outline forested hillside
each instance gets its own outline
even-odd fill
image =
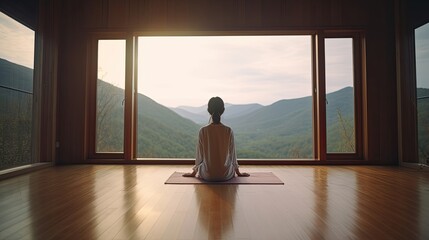
[[[237,153],[239,158],[270,158],[274,159],[301,158],[313,158],[312,97],[305,97],[300,99],[281,100],[269,106],[262,106],[257,104],[241,105],[229,104],[226,109],[225,116],[230,108],[233,113],[228,116],[238,116],[231,118],[224,117],[222,122],[232,127],[236,136]],[[146,158],[158,157],[163,158],[193,158],[195,154],[195,146],[198,129],[204,124],[198,125],[191,121],[180,116],[171,110],[140,94],[138,104],[138,156]],[[353,118],[352,102],[353,98],[353,89],[349,87],[327,95],[327,115],[329,147],[332,151],[354,151]],[[100,133],[105,144],[110,145],[114,144],[123,134],[117,126],[101,131]],[[110,88],[109,92],[114,95],[119,95],[124,91],[99,80],[99,89]],[[121,103],[122,99],[117,99],[114,117],[123,116]],[[188,108],[188,114],[199,114],[198,111],[203,111],[206,107]],[[118,118],[112,126],[122,120]]]
[[[424,163],[429,164],[429,89],[421,88],[417,88],[417,106],[418,128],[418,143],[419,157],[421,162]]]
[[[13,63],[0,58],[0,170],[31,163],[31,148],[32,114],[33,70],[29,68]]]
[[[242,114],[237,114],[235,118],[223,118],[224,124],[231,126],[236,136],[237,154],[239,158],[268,159],[286,159],[291,158],[304,159],[313,157],[312,97],[304,97],[299,99],[280,100],[268,106],[250,105],[235,106],[231,104],[227,106],[226,111],[235,107],[241,109]],[[183,118],[173,111],[140,94],[138,104],[138,131],[137,136],[138,142],[137,151],[139,157],[148,158],[194,158],[197,133],[200,126],[190,120]],[[327,145],[329,152],[355,152],[354,129],[353,88],[347,87],[338,91],[328,94],[326,103],[327,117]],[[122,129],[114,126],[122,125],[123,107],[121,106],[122,98],[115,100],[116,104],[112,111],[116,113],[110,116],[113,120],[109,129],[100,132],[105,145],[122,147],[117,141],[123,134]],[[112,95],[119,95],[122,90],[99,80],[100,86],[106,85]],[[187,113],[196,114],[206,108],[202,106],[188,109]],[[427,115],[427,111],[420,113],[422,119]],[[251,112],[242,110],[253,108]],[[423,138],[420,142],[424,143],[427,138]]]
[[[175,108],[170,108],[175,112],[181,116],[185,118],[189,119],[198,124],[203,125],[207,124],[210,117],[209,113],[207,111],[207,104],[199,107],[182,106]],[[237,118],[257,110],[263,107],[262,105],[254,103],[252,104],[233,104],[225,103],[225,111],[222,117],[223,120],[227,120],[233,118]]]
[[[143,158],[193,158],[195,153],[195,148],[196,140],[200,126],[187,119],[181,117],[166,107],[162,106],[146,96],[139,94],[138,99],[137,146],[137,156]],[[98,79],[98,114],[102,115],[101,111],[108,111],[106,118],[102,123],[98,123],[99,128],[98,131],[100,149],[107,152],[112,151],[121,151],[122,147],[123,131],[123,90]],[[108,107],[102,107],[108,104]]]
[[[312,96],[300,98],[280,100],[270,105],[248,104],[241,105],[227,104],[225,114],[222,119],[225,124],[231,126],[236,137],[237,154],[239,158],[268,159],[313,158],[313,141]],[[139,93],[138,98],[137,139],[137,156],[141,158],[194,158],[196,142],[199,128],[208,121],[208,114],[204,117],[207,106],[180,108],[188,113],[200,116],[201,124],[197,124],[191,120],[181,116],[172,110]],[[2,156],[0,169],[21,164],[31,159],[31,144],[32,70],[0,59],[0,96],[1,117],[0,128],[1,133],[0,142]],[[97,104],[97,127],[96,131],[97,151],[102,152],[112,152],[123,151],[124,97],[124,90],[98,79]],[[326,107],[327,113],[327,139],[329,152],[354,152],[353,88],[348,87],[327,95]],[[417,88],[418,106],[419,153],[421,159],[429,159],[429,97],[429,89]]]

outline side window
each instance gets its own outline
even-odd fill
[[[120,153],[124,152],[124,114],[125,84],[125,62],[126,40],[98,40],[98,47],[97,68],[96,115],[95,151],[105,153]]]
[[[327,153],[356,153],[355,130],[355,118],[354,114],[355,110],[354,91],[354,77],[353,48],[353,38],[326,38],[325,43],[326,92],[326,121]]]
[[[418,143],[418,147],[419,163],[424,164],[429,164],[429,23],[428,23],[420,27],[415,30],[415,45],[416,67],[416,77],[417,115]]]
[[[35,32],[6,15],[0,12],[0,30],[1,34],[0,41],[0,137],[0,170],[15,167],[32,163],[32,131],[33,117],[32,113],[33,105],[33,80]]]

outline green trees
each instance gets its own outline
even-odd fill
[[[354,119],[349,116],[343,116],[342,110],[338,108],[337,111],[337,121],[338,125],[336,126],[339,130],[340,134],[340,139],[338,142],[338,152],[342,152],[351,153],[355,152],[355,131],[354,122],[353,124]]]
[[[224,123],[232,127],[235,135],[237,157],[244,159],[313,159],[312,97],[306,97],[301,99],[281,100],[274,104],[260,108],[237,118],[226,119]],[[194,158],[198,131],[201,126],[180,116],[166,107],[139,93],[138,100],[137,146],[137,158]],[[328,152],[333,153],[355,153],[355,133],[353,103],[353,88],[349,87],[328,95],[329,99],[329,106],[327,110],[327,124]],[[122,150],[123,142],[123,111],[121,90],[100,80],[99,92],[97,132],[101,135],[97,143],[103,149],[114,151]],[[429,104],[429,100],[419,101],[419,154],[422,159],[427,159],[429,155]],[[423,93],[429,95],[427,90]]]
[[[115,87],[101,80],[97,80],[97,96],[96,125],[96,151],[103,152],[123,152],[123,131],[124,117],[122,102],[124,98],[123,95],[123,90]]]
[[[13,63],[0,58],[0,148],[0,170],[23,165],[30,164],[32,160],[31,154],[32,146],[32,113],[33,97],[32,93],[33,83],[33,70],[29,68]]]
[[[31,163],[31,147],[32,141],[31,137],[32,127],[32,96],[28,94],[12,91],[13,90],[0,89],[0,133],[1,131],[0,140],[0,169],[6,169],[12,167],[23,165]]]
[[[429,164],[429,97],[429,89],[417,88],[417,106],[418,140],[418,147],[419,157],[420,163]]]

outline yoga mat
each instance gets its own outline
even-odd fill
[[[284,183],[276,176],[271,172],[258,172],[248,173],[251,175],[248,177],[235,177],[230,180],[222,182],[207,182],[200,178],[196,177],[183,177],[181,172],[174,172],[167,180],[164,184],[248,184],[271,185],[284,185]]]

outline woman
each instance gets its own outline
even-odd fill
[[[208,111],[211,116],[211,123],[200,129],[196,155],[196,162],[192,173],[186,173],[182,175],[185,177],[194,177],[198,172],[200,177],[207,181],[225,181],[229,180],[235,176],[235,172],[238,176],[245,177],[251,176],[249,174],[240,172],[236,156],[234,140],[234,136],[231,128],[222,124],[220,121],[223,113],[225,109],[223,100],[218,97],[214,97],[209,100],[208,107]]]

